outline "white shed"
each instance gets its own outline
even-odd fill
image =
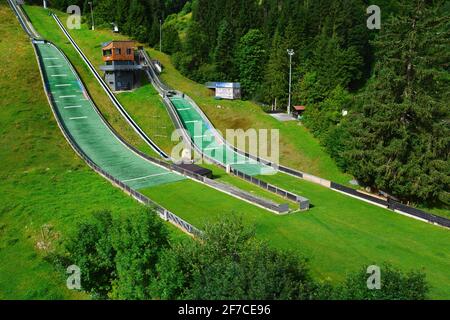
[[[215,96],[216,98],[233,100],[240,99],[241,97],[241,87],[240,83],[226,82],[208,82],[206,85],[208,88],[215,91]]]

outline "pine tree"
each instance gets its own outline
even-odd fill
[[[130,4],[127,25],[126,29],[132,37],[139,41],[144,42],[148,40],[147,30],[146,26],[148,25],[146,19],[145,8],[141,0],[132,0]]]
[[[450,129],[448,120],[450,115],[448,103],[450,82],[448,61],[450,61],[450,49],[448,40],[450,36],[450,20],[448,15],[440,14],[441,4],[428,5],[425,0],[416,0],[403,6],[402,15],[384,23],[380,35],[374,44],[377,50],[377,62],[370,85],[361,96],[359,112],[353,115],[349,132],[354,137],[349,143],[349,150],[346,155],[352,173],[363,183],[386,190],[401,198],[449,204],[449,171]]]
[[[244,97],[249,98],[254,97],[257,92],[258,92],[263,81],[266,52],[264,48],[264,37],[260,30],[256,29],[252,29],[244,36],[240,40],[237,52],[237,63],[239,70],[239,77],[243,90]]]
[[[274,36],[269,59],[266,69],[264,86],[265,88],[265,101],[271,104],[277,104],[277,107],[287,103],[288,83],[288,56],[283,44],[283,40],[278,31]]]
[[[211,48],[215,47],[218,31],[219,26],[218,22],[223,20],[224,17],[223,2],[219,0],[194,0],[192,11],[193,11],[193,20],[198,24],[200,32],[205,36]]]
[[[207,37],[204,33],[201,32],[201,28],[199,24],[195,22],[192,22],[187,31],[184,46],[183,60],[186,61],[184,67],[186,70],[191,72],[196,70],[204,63],[208,62],[209,58],[209,51],[210,49]]]
[[[235,76],[234,65],[234,59],[233,57],[235,44],[234,35],[231,29],[231,27],[227,20],[224,20],[220,23],[217,40],[217,45],[214,52],[214,61],[218,74],[223,78],[222,80],[230,81],[234,80]]]
[[[179,51],[181,50],[181,43],[180,38],[176,27],[172,24],[169,25],[165,25],[163,28],[162,46],[162,50],[166,53],[170,54],[174,54]]]

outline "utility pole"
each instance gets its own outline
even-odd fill
[[[162,52],[162,19],[160,19],[160,52]]]
[[[292,85],[292,57],[293,57],[295,53],[293,49],[288,49],[287,51],[290,59],[290,63],[289,80],[289,97],[288,110],[288,114],[291,114],[291,103]]]
[[[91,11],[92,27],[92,30],[95,30],[94,18],[93,11],[93,3],[94,2],[90,1],[87,3],[90,5]]]

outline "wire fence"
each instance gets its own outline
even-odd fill
[[[229,172],[239,177],[260,187],[268,191],[276,194],[282,197],[292,201],[297,202],[300,206],[300,210],[304,211],[310,209],[310,201],[306,198],[285,190],[273,185],[267,183],[261,180],[246,174],[237,170],[231,167]]]
[[[450,228],[450,220],[443,217],[437,216],[409,206],[403,204],[390,198],[386,200],[367,194],[359,192],[360,191],[335,183],[331,181],[331,189],[339,191],[348,195],[367,201],[371,202],[375,204],[397,212],[406,214],[425,221],[434,224],[444,227]]]

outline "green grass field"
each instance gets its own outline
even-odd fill
[[[315,207],[308,212],[285,216],[278,216],[267,213],[262,214],[254,209],[243,211],[241,206],[232,202],[222,203],[219,210],[217,203],[221,202],[207,188],[186,198],[181,191],[187,185],[177,184],[144,190],[143,192],[191,223],[200,226],[209,221],[214,221],[219,216],[235,212],[243,214],[245,221],[256,225],[258,237],[266,240],[276,247],[295,251],[311,258],[311,264],[314,274],[320,278],[335,281],[342,280],[345,274],[357,270],[361,265],[378,264],[387,261],[405,269],[421,269],[425,271],[432,286],[432,294],[434,298],[449,298],[450,282],[448,271],[450,266],[448,244],[450,240],[450,234],[447,230],[422,223],[347,197],[338,193],[331,193],[327,190],[311,183],[305,182],[303,186],[314,191],[315,196],[311,199]],[[166,199],[165,195],[169,192],[173,194],[173,199]],[[299,189],[298,194],[304,189]]]
[[[450,277],[448,271],[450,267],[450,253],[448,249],[450,234],[447,230],[407,218],[342,195],[313,184],[283,175],[269,177],[278,185],[284,184],[293,191],[310,198],[314,207],[309,212],[286,216],[277,216],[259,209],[200,185],[191,182],[174,184],[144,190],[145,194],[200,228],[205,222],[215,220],[218,215],[228,214],[234,211],[244,215],[246,221],[256,224],[258,237],[266,240],[276,247],[294,250],[310,257],[313,271],[320,278],[335,281],[343,279],[346,273],[356,271],[363,265],[388,261],[404,269],[424,269],[432,286],[432,297],[437,298],[450,298]],[[181,86],[171,83],[172,86],[187,91],[195,100],[195,96]],[[72,31],[78,42],[82,45],[76,35],[78,31]],[[170,76],[171,72],[167,71],[165,76]],[[187,188],[192,192],[184,192]],[[192,87],[201,89],[198,85]]]

